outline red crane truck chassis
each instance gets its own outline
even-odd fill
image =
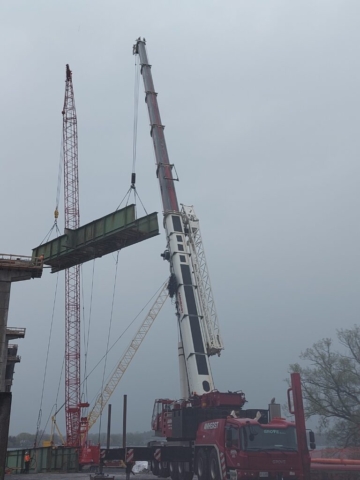
[[[310,480],[310,457],[307,445],[305,426],[305,421],[296,423],[275,416],[280,410],[278,404],[270,404],[268,409],[243,409],[246,401],[243,392],[225,393],[214,391],[200,396],[195,396],[184,402],[174,402],[168,399],[162,399],[155,402],[152,425],[156,435],[164,437],[165,442],[153,442],[147,447],[131,447],[127,449],[116,449],[102,450],[101,456],[105,460],[145,460],[150,462],[152,473],[162,478],[171,477],[172,480],[191,480],[195,473],[200,480],[233,480],[246,478],[259,479]],[[302,408],[300,379],[299,374],[292,374],[292,386],[289,390],[290,407],[297,419],[304,415],[303,409],[296,413],[294,408]]]
[[[155,476],[175,480],[191,480],[195,474],[202,480],[231,480],[244,479],[295,480],[360,480],[360,465],[348,463],[334,464],[324,459],[323,463],[311,462],[308,448],[300,378],[299,373],[292,373],[291,378],[291,387],[288,391],[289,410],[295,416],[295,423],[276,416],[280,410],[278,404],[270,404],[268,409],[243,409],[246,401],[243,393],[228,393],[214,392],[198,397],[193,397],[191,401],[180,403],[167,399],[156,400],[152,420],[152,428],[157,436],[165,437],[163,442],[154,441],[145,447],[102,449],[100,453],[101,461],[148,461]],[[310,448],[315,448],[314,434],[310,430],[309,437]]]

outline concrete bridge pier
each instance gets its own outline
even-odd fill
[[[6,372],[8,343],[7,330],[7,326],[11,287],[12,282],[27,280],[41,277],[43,267],[42,258],[36,258],[32,260],[30,257],[0,254],[0,480],[4,479],[5,466],[11,407],[11,393],[6,388]]]
[[[8,314],[10,300],[11,282],[11,273],[8,271],[0,271],[0,392],[5,392],[5,376],[7,360],[7,341],[6,334]],[[0,431],[2,431],[1,426],[0,427]]]
[[[8,434],[10,421],[11,401],[11,392],[0,392],[0,479],[4,480],[7,449]],[[6,436],[2,434],[6,431]]]

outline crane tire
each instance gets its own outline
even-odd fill
[[[178,467],[177,462],[170,462],[169,467],[170,474],[171,480],[178,480]]]
[[[195,474],[191,471],[186,471],[185,468],[184,462],[178,462],[178,480],[192,480],[194,475]]]
[[[210,453],[209,460],[209,476],[210,480],[221,480],[219,464],[217,451],[213,448]]]
[[[198,450],[196,457],[196,468],[197,472],[198,480],[209,480],[209,463],[208,454],[206,450],[202,448]]]
[[[159,477],[164,478],[168,478],[170,475],[169,467],[168,462],[159,462]]]
[[[160,472],[159,471],[159,462],[156,460],[152,460],[151,463],[151,470],[154,475],[158,476]]]

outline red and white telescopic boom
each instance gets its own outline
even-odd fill
[[[179,209],[172,172],[173,165],[170,164],[158,104],[144,39],[139,38],[134,46],[134,54],[139,54],[142,75],[144,84],[151,128],[150,133],[153,139],[157,168],[156,172],[160,187],[164,214],[164,223],[167,239],[167,248],[162,257],[170,262],[170,273],[169,290],[170,296],[176,298],[176,311],[179,328],[179,347],[178,352],[179,360],[181,396],[187,398],[194,394],[200,395],[212,391],[214,387],[205,340],[204,317],[195,279],[191,259],[191,252],[188,245],[189,226],[185,223],[185,219]]]

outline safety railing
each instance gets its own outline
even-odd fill
[[[8,355],[7,358],[7,362],[10,363],[20,363],[21,361],[21,356],[17,355]]]
[[[38,267],[42,268],[43,264],[43,255],[34,258],[34,259],[30,256],[19,255],[11,254],[6,254],[0,253],[0,267],[14,267],[21,268]]]
[[[7,327],[6,330],[6,335],[10,337],[19,338],[24,338],[26,330],[26,328],[14,327]]]

